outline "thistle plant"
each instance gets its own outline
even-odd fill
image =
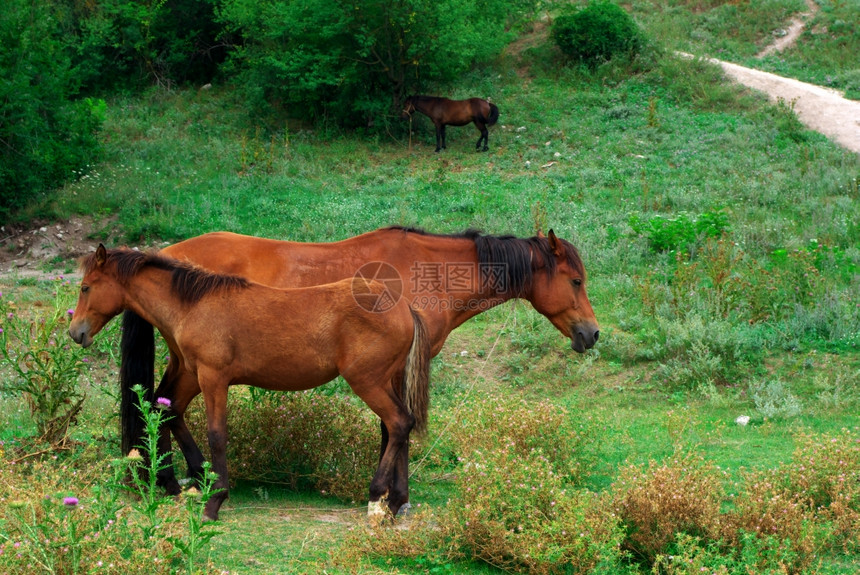
[[[205,461],[203,474],[199,484],[199,488],[191,487],[182,494],[186,513],[188,532],[185,537],[171,537],[167,539],[185,556],[186,569],[189,574],[195,573],[195,567],[198,556],[211,539],[220,533],[211,523],[205,522],[203,513],[207,501],[218,491],[213,488],[218,475],[211,471],[211,464]]]
[[[139,501],[134,507],[146,520],[141,526],[144,543],[148,545],[152,542],[160,526],[158,510],[162,506],[171,502],[171,498],[161,494],[157,485],[157,474],[170,465],[169,453],[158,454],[158,439],[161,426],[166,419],[165,413],[171,404],[168,399],[158,398],[155,406],[144,399],[144,390],[139,384],[131,388],[137,395],[139,409],[144,422],[144,433],[140,449],[132,449],[127,457],[130,463],[131,483],[124,487],[139,497]]]
[[[71,294],[70,284],[60,276],[56,281],[53,304],[42,314],[37,312],[29,314],[21,313],[14,301],[0,293],[0,366],[8,366],[14,376],[0,378],[0,391],[23,398],[27,402],[41,441],[54,445],[64,445],[67,438],[69,428],[81,410],[85,397],[77,383],[86,362],[81,348],[63,343],[67,341],[66,331],[71,310],[67,309]]]

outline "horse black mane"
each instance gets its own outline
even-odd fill
[[[247,287],[251,283],[243,277],[214,273],[187,262],[174,259],[153,251],[142,252],[126,248],[108,249],[105,264],[116,265],[118,282],[124,283],[147,266],[171,272],[171,287],[183,303],[195,303],[208,294],[221,290]],[[94,269],[97,264],[96,254],[91,254],[82,261],[82,268],[85,275]]]
[[[434,237],[461,238],[473,241],[476,247],[479,267],[484,281],[491,281],[490,275],[500,264],[505,273],[504,282],[508,292],[517,295],[530,291],[534,280],[534,272],[544,268],[551,277],[556,273],[557,261],[549,242],[548,238],[540,236],[521,238],[511,235],[485,235],[475,229],[468,229],[463,232],[454,234],[434,234],[419,228],[398,226],[392,226],[386,229]],[[585,276],[584,266],[577,249],[568,241],[558,238],[565,251],[565,260],[569,267]]]

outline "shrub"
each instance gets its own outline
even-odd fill
[[[777,380],[758,381],[750,382],[749,393],[753,400],[757,411],[767,419],[795,417],[801,413],[802,407],[799,401],[782,380]]]
[[[548,401],[529,401],[519,398],[489,396],[481,400],[470,403],[468,413],[453,413],[457,421],[448,429],[447,434],[453,444],[450,448],[455,452],[455,458],[468,459],[477,451],[511,450],[522,457],[527,457],[535,450],[542,450],[555,471],[574,484],[583,480],[596,461],[596,454],[591,447],[594,441],[594,422],[587,416],[574,417],[565,409]],[[491,424],[493,432],[487,433]]]
[[[378,462],[380,435],[379,419],[365,405],[344,395],[326,393],[319,390],[289,393],[257,393],[239,397],[241,388],[235,388],[228,413],[229,438],[227,456],[231,480],[241,479],[254,481],[286,483],[294,488],[311,486],[323,493],[354,501],[366,500],[369,484]],[[189,410],[189,427],[196,432],[198,445],[207,445],[205,418],[203,409]]]
[[[484,452],[475,452],[457,475],[457,504],[448,506],[443,524],[449,543],[449,555],[480,560],[507,571],[530,573],[592,573],[598,565],[605,567],[619,563],[621,556],[619,549],[621,535],[616,521],[599,495],[582,490],[566,489],[562,478],[541,450],[533,450],[524,456],[512,446]]]
[[[25,0],[8,0],[0,14],[0,68],[4,74],[4,81],[0,85],[0,100],[3,104],[0,114],[0,139],[4,149],[0,157],[0,187],[3,191],[3,200],[0,204],[0,221],[5,221],[11,214],[40,199],[49,191],[72,177],[73,172],[98,159],[101,151],[97,135],[104,117],[105,104],[100,100],[78,98],[79,83],[69,55],[71,47],[59,24],[63,19],[60,7],[52,2],[32,2]]]
[[[317,0],[298,2],[271,0],[259,4],[236,0],[225,0],[219,7],[219,16],[226,30],[242,31],[243,45],[233,52],[229,64],[248,88],[249,102],[264,111],[317,121],[332,121],[346,127],[383,128],[394,101],[400,101],[409,92],[456,79],[476,64],[496,56],[513,36],[510,26],[532,14],[537,4],[534,0],[489,0],[478,4],[455,0],[418,0],[406,3],[370,0],[353,5]]]
[[[597,1],[574,13],[559,16],[553,24],[552,35],[555,42],[564,54],[573,59],[591,65],[595,65],[621,55],[631,56],[639,52],[643,42],[641,33],[637,25],[624,9],[611,2]]]
[[[646,237],[652,250],[656,252],[662,252],[674,250],[689,250],[690,246],[698,239],[720,237],[729,227],[728,216],[724,211],[706,212],[693,217],[685,213],[680,213],[674,217],[654,216],[645,221],[637,214],[632,215],[628,221],[634,232]]]
[[[15,302],[0,293],[0,366],[7,366],[14,375],[0,379],[0,391],[20,397],[27,402],[41,441],[54,445],[65,444],[69,428],[81,410],[85,398],[78,381],[84,366],[83,350],[78,346],[73,345],[67,335],[69,316],[68,304],[71,298],[70,282],[56,279],[53,305],[43,313],[31,313],[19,309]]]
[[[614,486],[614,499],[613,506],[626,531],[623,546],[640,559],[653,562],[658,555],[667,553],[679,533],[714,541],[718,532],[721,495],[720,477],[713,467],[698,456],[680,454],[661,464],[652,461],[645,470],[637,465],[623,469]]]
[[[749,534],[759,540],[760,557],[778,554],[790,572],[801,572],[814,561],[824,543],[850,553],[856,552],[860,546],[857,535],[860,524],[860,442],[855,431],[844,430],[837,433],[800,433],[795,438],[796,445],[791,462],[768,470],[751,473],[746,476],[743,490],[734,501],[734,507],[723,520],[722,533],[725,543],[730,546]]]
[[[42,459],[36,455],[14,461],[3,459],[0,471],[0,566],[1,573],[122,573],[130,575],[156,575],[183,572],[183,553],[176,543],[188,539],[186,520],[189,513],[200,513],[199,509],[185,510],[179,505],[165,505],[159,508],[157,534],[146,540],[141,539],[141,526],[149,521],[138,512],[133,500],[125,496],[124,478],[133,461],[128,459],[105,462],[105,444],[80,443],[67,450]],[[210,566],[197,564],[195,573],[223,573]]]

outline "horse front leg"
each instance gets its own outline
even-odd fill
[[[181,492],[181,488],[176,478],[172,455],[172,446],[169,426],[171,421],[175,416],[173,409],[174,404],[172,392],[175,383],[179,376],[180,369],[171,354],[171,359],[154,394],[153,398],[165,398],[171,401],[171,408],[165,415],[159,428],[157,447],[157,457],[165,456],[156,474],[156,484],[162,487],[170,495],[177,495]]]
[[[214,494],[207,502],[204,509],[204,520],[213,521],[218,519],[219,509],[228,496],[229,481],[226,456],[227,434],[227,394],[229,382],[219,376],[212,370],[201,368],[198,373],[200,388],[203,393],[207,417],[208,439],[211,453],[212,471],[218,475],[213,485]]]
[[[174,385],[168,397],[172,400],[172,411],[173,417],[166,422],[183,455],[187,465],[188,477],[199,483],[203,476],[203,469],[204,457],[187,426],[184,415],[190,402],[199,394],[200,390],[197,379],[193,374],[183,371],[180,377],[176,378]]]
[[[444,126],[436,123],[436,147],[435,152],[439,153],[444,146]]]

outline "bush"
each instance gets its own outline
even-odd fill
[[[246,2],[242,0],[224,0],[218,14],[225,29],[241,31],[244,44],[232,53],[230,63],[247,89],[250,103],[264,112],[317,121],[331,121],[345,127],[382,128],[393,102],[400,101],[409,92],[456,79],[476,64],[496,56],[514,36],[510,26],[532,14],[537,3],[533,0],[488,0],[479,4],[455,0],[418,0],[401,4],[377,0],[356,3],[334,3],[326,0]]]
[[[582,574],[593,573],[598,565],[605,567],[620,563],[619,545],[621,538],[616,519],[598,495],[582,490],[566,489],[563,480],[541,450],[534,450],[525,456],[512,449],[502,448],[487,452],[476,452],[457,476],[458,504],[448,506],[449,519],[444,522],[452,556],[477,559],[509,572]]]
[[[44,313],[30,313],[20,309],[14,301],[0,293],[0,367],[8,368],[13,375],[0,377],[0,392],[21,398],[27,402],[39,435],[38,440],[54,446],[66,444],[70,425],[74,422],[82,408],[85,397],[78,380],[86,360],[80,347],[71,343],[67,333],[70,316],[67,309],[75,293],[69,281],[56,280],[53,305]]]
[[[679,455],[661,464],[652,461],[646,470],[634,465],[624,470],[614,485],[615,496],[614,508],[626,530],[624,546],[638,558],[650,562],[655,561],[656,557],[669,551],[678,534],[684,534],[709,540],[717,539],[721,494],[720,478],[711,465],[699,457],[691,455]]]
[[[347,500],[360,501],[367,498],[369,485],[379,458],[380,427],[378,418],[363,404],[344,395],[327,393],[321,389],[308,392],[280,393],[255,393],[232,399],[228,413],[229,438],[227,456],[231,481],[241,479],[253,481],[286,483],[294,488],[311,486],[323,493]],[[205,415],[202,409],[189,410],[189,428],[196,432],[197,445],[207,445]],[[239,396],[241,388],[237,388],[232,395]]]
[[[573,59],[593,66],[617,56],[631,56],[639,53],[643,44],[643,37],[637,25],[625,10],[610,2],[600,1],[590,3],[587,7],[574,13],[558,16],[552,28],[553,39],[564,54]]]
[[[482,451],[510,450],[521,457],[527,457],[535,450],[542,450],[555,471],[571,483],[576,484],[581,482],[596,461],[596,453],[590,446],[595,443],[595,427],[591,418],[587,416],[574,416],[564,409],[548,401],[529,401],[519,398],[488,397],[483,400],[472,402],[467,413],[455,413],[456,422],[446,433],[452,440],[456,458],[469,460],[475,452]],[[488,433],[488,422],[492,422],[493,433]]]
[[[51,2],[31,2],[27,0],[8,0],[0,14],[0,68],[5,76],[0,86],[0,141],[4,147],[0,158],[0,187],[3,191],[3,200],[0,204],[0,221],[5,221],[11,214],[43,197],[45,193],[71,178],[75,171],[98,159],[100,150],[97,133],[104,118],[105,103],[96,99],[78,99],[79,81],[72,64],[70,54],[72,47],[59,24],[63,19],[62,8]]]

